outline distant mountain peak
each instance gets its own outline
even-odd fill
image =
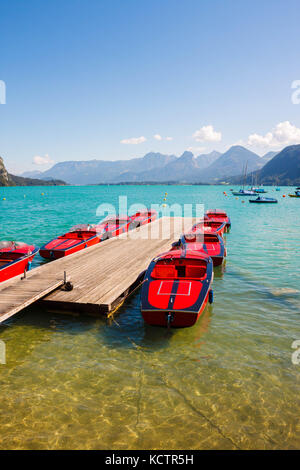
[[[190,160],[195,160],[194,154],[193,153],[189,151],[186,151],[178,158],[182,160],[187,160],[192,161]]]

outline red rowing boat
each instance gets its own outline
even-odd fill
[[[189,327],[194,325],[204,310],[208,300],[212,301],[212,295],[211,286],[213,279],[213,265],[212,260],[207,254],[178,249],[160,255],[151,262],[146,272],[141,294],[141,310],[145,322],[151,325],[178,327]]]
[[[2,241],[0,244],[0,282],[2,282],[19,275],[30,269],[32,260],[39,250],[39,248],[33,245],[29,245],[21,242],[6,241]]]
[[[83,249],[94,245],[100,242],[101,235],[98,231],[94,226],[88,224],[86,225],[78,225],[71,228],[70,231],[52,240],[41,247],[40,251],[40,255],[45,258],[50,259],[58,259],[74,253],[79,251]]]
[[[225,232],[226,226],[225,222],[223,222],[213,219],[205,218],[193,225],[193,226],[189,233],[200,232],[202,232],[208,234],[217,234],[221,236],[223,236],[224,232]]]
[[[205,215],[206,218],[213,219],[217,221],[224,222],[225,222],[226,226],[226,228],[228,231],[231,227],[231,222],[229,217],[226,212],[222,210],[215,209],[213,210],[208,210]]]
[[[104,239],[115,237],[123,233],[125,233],[132,229],[136,226],[132,218],[126,215],[112,215],[107,217],[99,224],[95,225],[95,229],[101,234],[101,241],[106,240]]]
[[[136,227],[150,223],[156,220],[157,216],[157,211],[153,210],[143,209],[131,216],[132,220],[136,223]]]
[[[131,218],[126,216],[108,216],[103,221],[96,225],[89,225],[91,224],[73,226],[70,231],[52,240],[41,247],[40,252],[41,256],[48,259],[56,259],[67,256],[105,240],[119,235],[128,231],[132,226],[133,222]]]
[[[193,233],[189,233],[182,235],[179,242],[179,246],[183,249],[190,251],[205,253],[209,255],[212,258],[214,266],[218,266],[222,264],[225,256],[227,255],[223,239],[220,235],[212,233],[195,232]]]

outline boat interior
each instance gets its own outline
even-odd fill
[[[0,268],[5,265],[14,261],[24,256],[26,254],[24,253],[15,252],[11,252],[7,251],[9,252],[0,252]]]
[[[194,225],[192,231],[201,230],[201,228],[208,227],[212,228],[213,229],[218,229],[222,227],[223,222],[219,221],[209,220],[204,220],[206,221],[202,221]]]
[[[71,232],[57,238],[66,239],[81,239],[85,240],[89,239],[94,236],[95,236],[95,231],[87,231],[80,230],[72,232]]]
[[[205,280],[207,273],[207,267],[206,262],[202,260],[190,259],[173,259],[172,262],[166,263],[166,260],[158,261],[153,270],[150,276],[154,279],[179,279],[181,278],[195,280]]]
[[[215,234],[209,234],[203,233],[198,233],[184,234],[184,239],[186,243],[203,243],[207,244],[212,243],[219,243],[219,239],[217,235]]]

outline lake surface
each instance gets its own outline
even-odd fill
[[[128,196],[128,204],[204,204],[206,208],[224,208],[231,216],[232,230],[226,235],[228,256],[224,270],[215,268],[214,303],[207,307],[199,322],[193,328],[169,331],[145,325],[140,313],[140,291],[131,297],[119,311],[114,321],[84,317],[78,318],[31,309],[0,325],[0,339],[6,344],[6,364],[0,364],[0,449],[297,449],[300,445],[300,365],[292,363],[292,343],[300,337],[300,200],[281,196],[292,191],[283,187],[279,193],[270,188],[267,196],[279,198],[277,205],[257,205],[231,195],[228,187],[206,186],[90,186],[86,187],[40,187],[0,188],[0,240],[11,239],[42,244],[76,224],[98,222],[97,208],[102,202],[117,205],[119,195]],[[33,262],[35,266],[44,262],[38,255]]]

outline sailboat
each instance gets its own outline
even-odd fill
[[[247,172],[248,160],[245,167],[244,176],[243,185],[243,189],[238,190],[240,191],[235,191],[231,193],[235,196],[251,196],[256,195],[256,192],[251,189],[252,190],[246,190],[244,189],[245,185],[245,181],[247,176]]]

